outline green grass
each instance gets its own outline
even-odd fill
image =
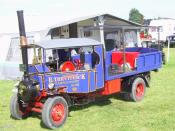
[[[171,54],[170,62],[166,65],[157,73],[152,72],[151,88],[148,88],[146,94],[145,99],[141,102],[136,103],[132,102],[128,102],[117,99],[117,97],[113,96],[109,97],[109,98],[99,102],[94,103],[81,107],[73,107],[71,113],[63,127],[55,130],[66,131],[151,131],[160,130],[164,131],[175,130],[175,49],[171,49]],[[41,123],[40,117],[34,116],[35,117],[30,117],[24,120],[14,120],[10,118],[9,107],[10,96],[12,95],[12,91],[11,91],[13,87],[14,81],[0,81],[0,130],[9,131],[19,131],[23,130],[28,131],[46,130]]]

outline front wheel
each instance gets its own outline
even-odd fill
[[[137,102],[143,100],[143,99],[145,95],[146,89],[146,85],[144,80],[142,79],[144,78],[138,77],[136,78],[135,78],[131,86],[131,91],[130,96],[133,101]]]
[[[27,117],[29,112],[26,111],[26,108],[22,107],[22,105],[18,99],[18,97],[16,93],[11,97],[10,104],[10,110],[11,116],[12,118],[20,120],[20,119],[25,118]]]
[[[68,114],[68,105],[66,101],[63,97],[57,96],[56,97],[50,98],[48,98],[44,104],[42,112],[42,120],[46,127],[51,128],[49,129],[54,129],[63,125],[65,122],[67,118]]]

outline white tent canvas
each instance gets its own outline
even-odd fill
[[[1,47],[0,56],[0,79],[17,79],[17,78],[22,76],[22,72],[19,71],[19,64],[22,63],[21,51],[20,48],[19,43],[19,39],[18,35],[20,34],[1,34],[0,37],[0,43]],[[40,40],[40,36],[39,32],[35,32],[33,33],[27,33],[28,38],[28,42],[31,43],[36,42]],[[29,61],[32,61],[32,54],[29,54]]]
[[[157,20],[153,20],[150,22],[150,26],[155,26],[156,27],[152,27],[149,29],[149,32],[152,36],[152,38],[158,40],[158,28],[157,29],[156,26],[158,27],[159,26],[159,31],[160,35],[159,37],[160,41],[164,42],[166,41],[166,37],[173,34],[174,32],[175,34],[175,19],[155,19]]]

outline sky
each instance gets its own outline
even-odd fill
[[[162,17],[175,18],[175,0],[0,0],[0,33],[18,33],[18,26],[16,12],[18,10],[24,10],[24,15],[26,26],[26,31],[34,31],[43,30],[55,24],[69,19],[76,18],[89,15],[103,13],[109,13],[116,16],[121,18],[128,19],[129,15],[129,11],[133,8],[137,9],[143,14],[146,19],[153,18]]]

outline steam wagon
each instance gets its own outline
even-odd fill
[[[64,124],[68,116],[69,107],[75,105],[79,105],[88,103],[97,97],[119,93],[125,93],[132,100],[136,102],[140,101],[144,98],[147,86],[149,88],[150,71],[155,71],[162,66],[161,52],[156,49],[148,48],[123,48],[119,50],[114,50],[106,51],[104,45],[96,40],[85,38],[56,39],[54,40],[45,40],[35,44],[27,44],[26,36],[22,11],[18,11],[18,15],[20,36],[20,42],[23,64],[20,65],[20,70],[24,72],[22,79],[16,86],[16,91],[11,99],[10,108],[11,116],[16,119],[21,119],[27,117],[32,112],[41,113],[42,120],[46,127],[53,129],[59,127]],[[34,56],[32,65],[28,63],[28,50],[33,51]]]

